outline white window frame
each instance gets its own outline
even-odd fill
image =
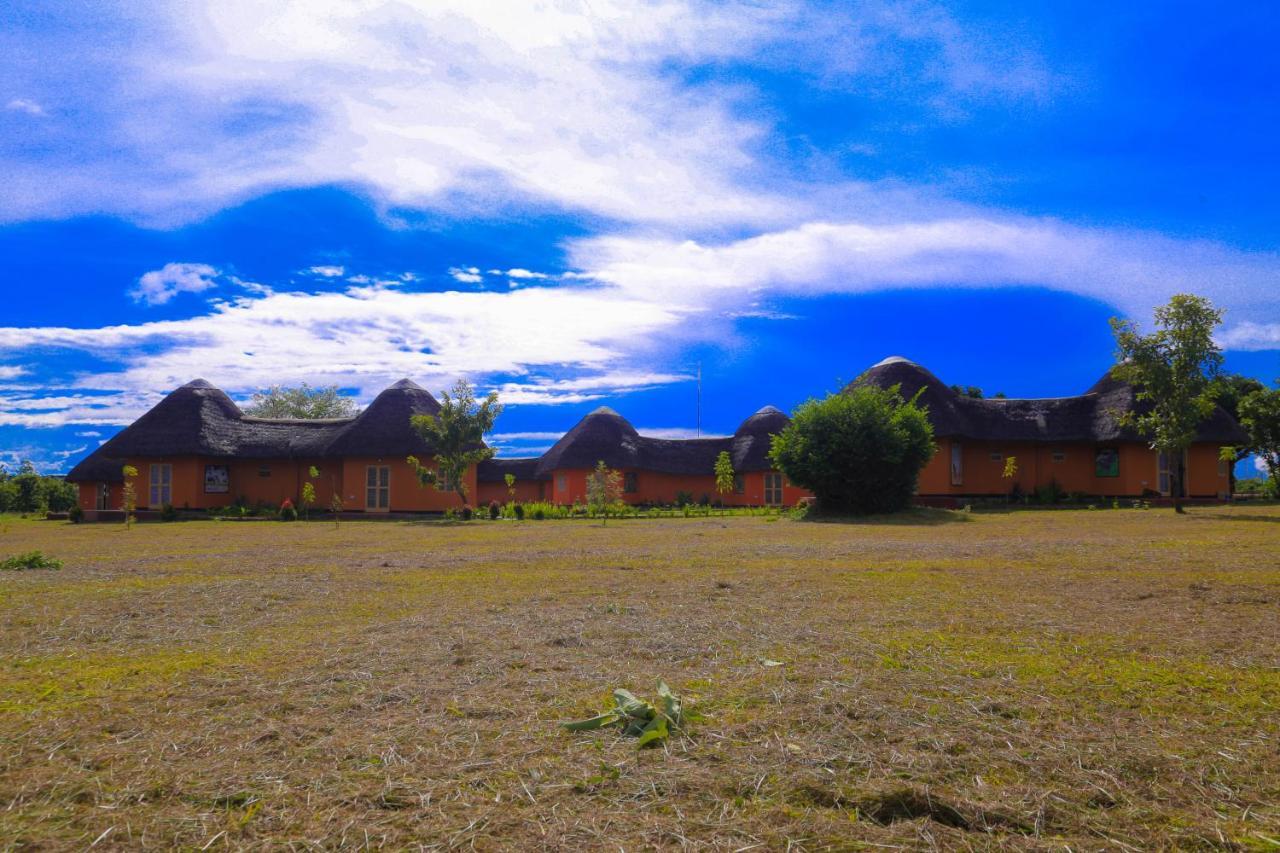
[[[149,470],[149,508],[161,507],[166,504],[172,504],[172,465],[168,463],[151,463]]]
[[[371,465],[366,467],[366,474],[364,487],[366,512],[389,512],[390,484],[390,466],[384,465]]]

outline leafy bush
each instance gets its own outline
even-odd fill
[[[171,503],[164,503],[161,508],[160,517],[162,521],[170,522],[177,520],[177,511]]]
[[[845,392],[805,402],[796,411],[790,424],[774,437],[769,458],[793,483],[814,493],[822,511],[862,514],[902,511],[910,507],[920,471],[937,450],[926,410],[913,401],[904,400],[896,387],[888,389],[860,385]]]
[[[692,492],[684,491],[677,491],[675,497],[675,506],[678,508],[682,508],[693,503],[693,496]]]
[[[46,556],[38,550],[28,552],[12,556],[0,562],[0,571],[43,570],[41,569],[56,570],[62,568],[63,561]]]
[[[470,505],[464,504],[458,512],[458,517],[463,521],[471,521],[474,515],[473,509]]]
[[[1051,479],[1048,484],[1035,489],[1035,498],[1038,503],[1046,505],[1054,505],[1062,502],[1066,498],[1067,494],[1056,481],[1056,479]]]
[[[525,515],[525,509],[523,504],[513,502],[512,507],[512,512],[517,520],[523,520]]]
[[[495,500],[491,500],[488,506],[488,515],[491,520],[498,520],[501,516],[501,505]]]
[[[84,517],[84,513],[82,509],[78,504],[74,504],[69,510],[68,513],[69,520],[73,523],[81,523]]]
[[[298,514],[291,500],[287,499],[282,502],[278,514],[280,520],[285,521],[296,521],[298,518]]]
[[[539,505],[535,505],[532,509],[531,514],[531,520],[543,520],[547,517],[543,506]]]

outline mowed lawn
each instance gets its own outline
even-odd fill
[[[996,513],[923,512],[890,522],[819,524],[753,517],[599,522],[350,523],[194,522],[117,527],[0,518],[0,557],[36,548],[66,561],[63,570],[0,574],[0,849],[59,848],[472,847],[478,849],[829,848],[1280,848],[1280,507],[1216,508]],[[652,698],[659,679],[684,696],[696,718],[685,735],[651,751],[607,732],[570,734],[557,723],[604,709],[615,686]]]

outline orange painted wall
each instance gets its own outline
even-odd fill
[[[1095,470],[1095,452],[1099,445],[1078,443],[1061,445],[968,441],[962,441],[963,484],[956,486],[951,485],[950,466],[952,439],[940,439],[938,452],[921,473],[918,490],[921,495],[1007,495],[1016,481],[1024,493],[1030,493],[1054,479],[1064,491],[1109,496],[1140,496],[1147,490],[1155,491],[1158,487],[1158,455],[1143,444],[1131,442],[1117,445],[1120,457],[1119,477],[1097,477]],[[1227,492],[1227,478],[1217,462],[1218,447],[1214,445],[1196,444],[1188,452],[1188,496],[1216,497]],[[1005,459],[1016,456],[1018,472],[1012,480],[1003,478]],[[1059,462],[1053,459],[1055,451],[1065,455]],[[999,454],[999,459],[992,459],[992,453]]]
[[[403,458],[352,457],[341,460],[344,508],[349,511],[364,511],[366,502],[365,489],[368,466],[386,466],[390,468],[390,511],[426,511],[441,512],[447,509],[460,507],[462,503],[455,491],[443,492],[432,486],[423,487],[419,483],[416,475]],[[474,466],[465,475],[465,488],[474,505],[477,493],[476,473]]]
[[[637,491],[623,494],[623,500],[630,504],[675,504],[677,492],[689,492],[696,503],[705,495],[713,502],[717,501],[730,506],[759,506],[764,504],[764,472],[751,472],[744,474],[744,494],[738,495],[731,492],[723,495],[716,492],[714,476],[673,475],[640,470],[635,470]],[[586,481],[591,472],[584,469],[561,469],[553,472],[547,498],[557,504],[586,503]],[[792,506],[810,493],[791,484],[784,479],[783,505]],[[623,469],[624,476],[632,469]]]
[[[78,483],[79,496],[78,503],[81,509],[88,511],[98,509],[97,496],[100,483]],[[109,484],[109,495],[107,509],[117,510],[123,507],[123,484]]]
[[[527,502],[548,500],[550,492],[551,482],[543,480],[517,480],[515,484],[515,500],[519,502]],[[512,499],[505,482],[487,482],[477,484],[477,506],[486,506],[494,500],[503,505]]]

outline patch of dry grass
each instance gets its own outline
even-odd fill
[[[336,847],[629,848],[657,846],[855,849],[864,846],[1039,849],[1277,848],[1280,833],[1280,508],[1194,508],[1185,518],[1154,510],[923,514],[892,523],[810,524],[752,518],[585,522],[275,524],[198,522],[120,528],[4,519],[0,555],[39,549],[66,562],[63,570],[0,576],[0,848]],[[610,733],[567,734],[556,723],[596,712],[619,685],[649,696],[660,679],[683,695],[700,720],[664,749],[644,751]]]

